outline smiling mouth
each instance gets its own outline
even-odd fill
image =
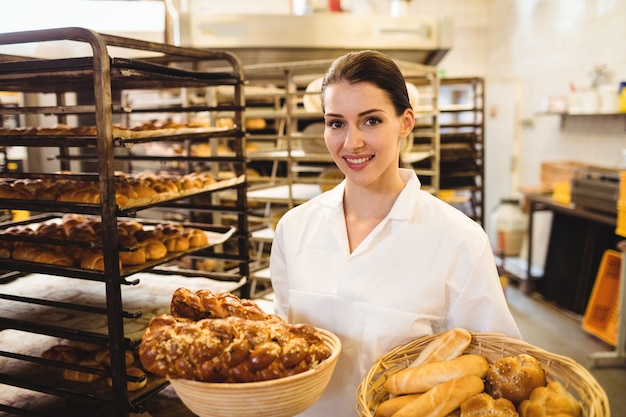
[[[374,158],[373,154],[372,156],[366,157],[356,158],[352,158],[344,157],[347,163],[352,164],[361,164],[366,162]]]

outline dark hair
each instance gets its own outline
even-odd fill
[[[411,107],[405,81],[401,71],[391,57],[378,51],[368,50],[355,52],[350,52],[336,59],[328,69],[322,83],[321,94],[322,107],[324,110],[324,93],[327,86],[346,81],[352,84],[362,82],[369,82],[386,92],[398,115],[402,114],[404,110]]]

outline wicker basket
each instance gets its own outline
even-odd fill
[[[583,411],[583,417],[610,417],[610,410],[607,396],[602,388],[588,371],[572,359],[551,353],[521,341],[493,333],[472,333],[472,340],[466,352],[483,355],[491,364],[501,357],[512,356],[524,353],[534,356],[542,365],[546,372],[548,380],[556,380],[563,384],[575,396],[580,400]],[[378,405],[389,397],[383,385],[388,376],[407,367],[437,335],[417,339],[405,345],[400,346],[392,350],[383,356],[375,363],[359,386],[356,393],[357,399],[356,411],[360,417],[372,417]]]
[[[176,393],[187,407],[199,417],[292,417],[307,409],[319,399],[330,379],[341,351],[341,343],[335,335],[325,330],[319,330],[323,339],[332,352],[331,356],[312,369],[292,376],[267,381],[244,383],[211,383],[180,379],[169,380]]]

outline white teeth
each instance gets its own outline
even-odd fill
[[[366,162],[372,158],[370,157],[364,157],[362,158],[354,159],[346,158],[346,161],[351,164],[358,164]]]

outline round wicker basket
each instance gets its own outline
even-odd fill
[[[331,356],[314,368],[299,374],[273,380],[245,383],[211,383],[180,379],[171,379],[170,381],[176,393],[187,408],[200,417],[292,417],[307,409],[319,399],[330,379],[341,351],[341,341],[329,331],[318,329],[323,339],[332,352]]]
[[[567,357],[554,354],[524,342],[494,333],[472,333],[472,341],[465,353],[474,353],[482,355],[491,363],[502,357],[513,356],[524,353],[534,356],[542,365],[549,380],[556,380],[563,384],[572,394],[580,400],[583,411],[583,417],[610,417],[609,403],[605,392],[592,375],[578,363]],[[407,344],[395,348],[380,358],[372,367],[359,386],[356,393],[357,399],[356,410],[358,415],[362,417],[373,417],[378,404],[390,397],[382,385],[388,376],[407,367],[437,335],[417,339]]]

